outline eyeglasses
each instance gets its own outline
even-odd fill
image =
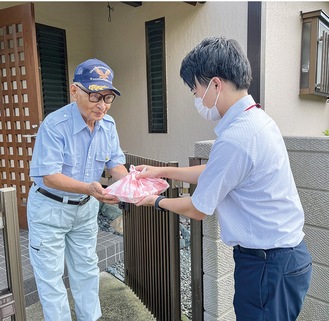
[[[89,101],[93,103],[95,103],[99,102],[102,98],[105,103],[105,104],[109,104],[113,102],[115,100],[116,96],[115,94],[109,94],[103,95],[99,93],[91,92],[89,92],[83,88],[77,85],[75,85],[79,88],[89,96]]]

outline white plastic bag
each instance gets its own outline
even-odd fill
[[[151,195],[158,195],[162,193],[168,189],[169,185],[167,181],[163,179],[159,178],[136,178],[137,172],[134,165],[131,165],[129,169],[129,173],[124,177],[106,188],[107,193],[115,196],[121,201],[131,203],[137,203],[141,200],[146,196]]]

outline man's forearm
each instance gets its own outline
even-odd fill
[[[205,165],[197,165],[199,166],[183,167],[161,167],[161,172],[163,175],[162,177],[176,180],[189,183],[192,184],[197,184],[198,179],[202,172],[205,168]]]

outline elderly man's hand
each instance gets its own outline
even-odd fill
[[[109,204],[115,204],[119,203],[119,199],[116,197],[112,195],[107,194],[106,191],[99,182],[91,182],[89,186],[89,195],[90,195],[96,198],[98,201]]]

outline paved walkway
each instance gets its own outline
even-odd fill
[[[113,264],[124,259],[123,244],[123,236],[115,235],[109,232],[99,231],[97,245],[97,253],[99,260],[98,264],[100,271],[104,271]],[[20,234],[21,254],[24,285],[24,289],[26,305],[27,307],[39,301],[32,268],[29,258],[28,241],[28,230],[20,230]],[[8,288],[6,273],[4,246],[3,236],[0,229],[0,290]],[[64,278],[65,284],[68,286],[66,269],[65,268]],[[36,321],[40,320],[32,320]]]
[[[155,319],[129,287],[115,277],[107,272],[105,272],[106,268],[118,261],[123,259],[123,237],[107,232],[99,231],[97,247],[97,253],[99,258],[100,276],[100,299],[103,316],[98,321],[154,321]],[[33,274],[29,260],[28,247],[28,232],[24,230],[20,230],[21,253],[26,307],[27,321],[44,321],[41,305],[39,301]],[[0,290],[8,287],[7,283],[5,261],[3,236],[0,229]],[[76,321],[73,305],[73,300],[68,289],[72,313],[72,321]],[[63,280],[67,279],[66,272]],[[10,321],[10,317],[3,320]]]
[[[123,283],[107,272],[100,272],[100,299],[103,316],[98,321],[154,321],[156,320],[132,291]],[[40,303],[38,302],[26,308],[27,317],[27,321],[44,321]],[[70,295],[70,300],[72,312],[72,321],[76,321],[72,299]]]

